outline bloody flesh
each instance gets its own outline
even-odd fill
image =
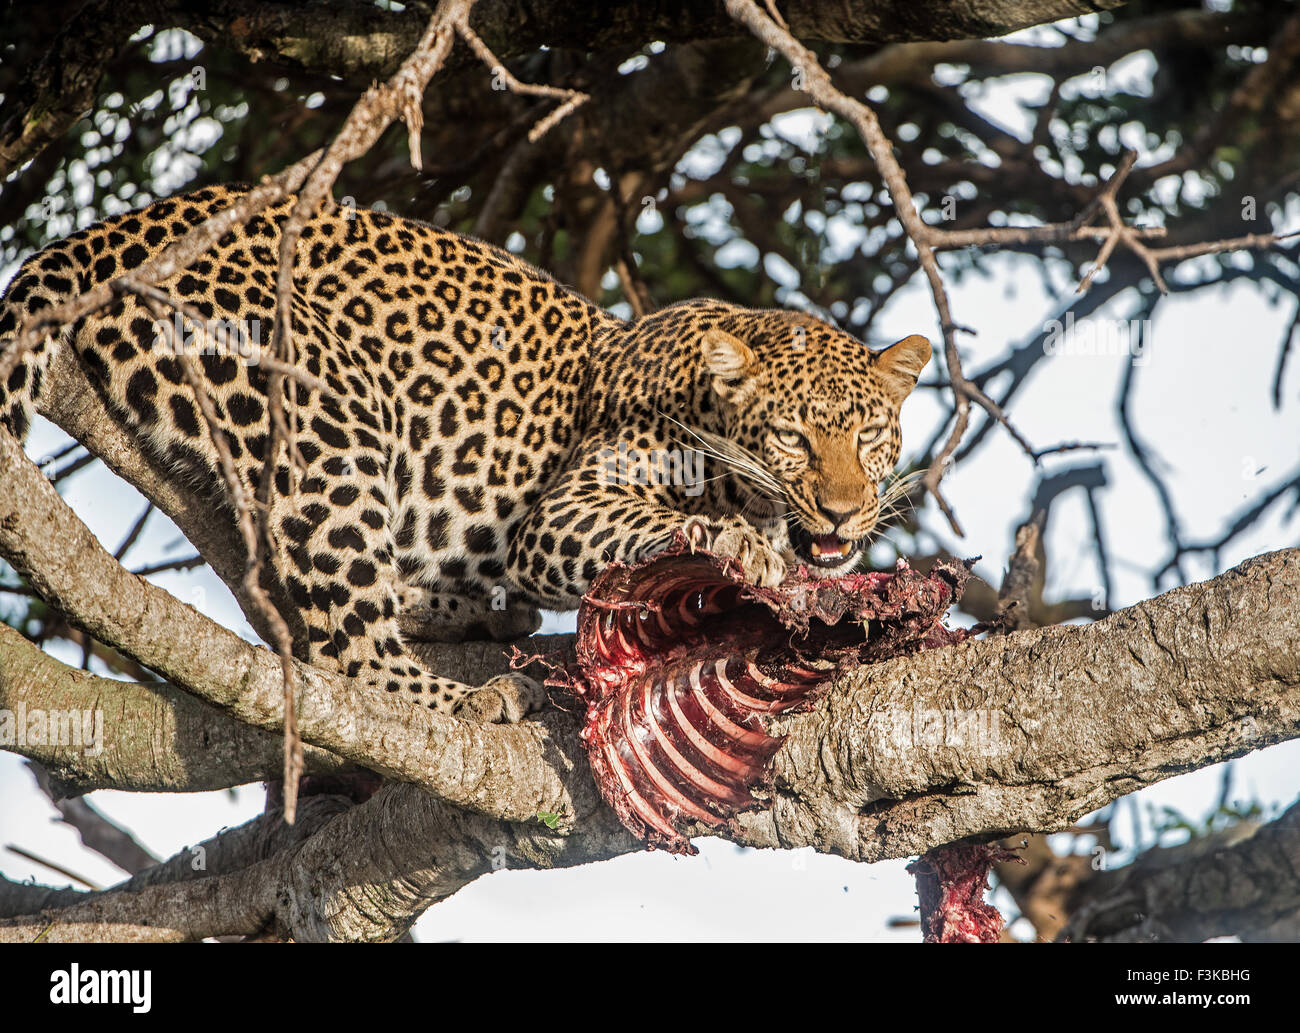
[[[812,706],[817,690],[843,669],[960,641],[970,633],[945,629],[941,617],[960,594],[968,573],[965,565],[942,563],[923,576],[900,562],[897,570],[818,579],[802,568],[774,589],[746,584],[735,562],[689,548],[683,539],[658,556],[637,565],[612,564],[593,583],[579,610],[575,666],[555,673],[548,683],[571,689],[587,705],[583,737],[599,790],[625,826],[651,846],[679,853],[695,853],[686,834],[693,826],[722,827],[741,811],[762,807],[770,761],[784,739],[768,732],[772,717]]]

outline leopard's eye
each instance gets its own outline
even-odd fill
[[[802,449],[806,448],[806,442],[804,437],[800,433],[790,430],[776,430],[774,433],[777,440],[783,445],[789,448],[796,449]]]
[[[883,436],[885,428],[882,426],[870,426],[865,428],[860,432],[859,439],[859,447],[867,447],[875,443]]]

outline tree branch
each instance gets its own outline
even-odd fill
[[[1193,941],[1266,929],[1300,910],[1300,805],[1296,803],[1275,820],[1262,826],[1242,822],[1221,834],[1196,839],[1172,848],[1149,850],[1130,865],[1112,872],[1095,873],[1074,898],[1075,911],[1058,938],[1076,942]]]
[[[1057,831],[1110,801],[1166,778],[1300,736],[1300,659],[1294,647],[1300,636],[1300,549],[1263,554],[1210,581],[1173,590],[1087,626],[1034,629],[856,669],[840,680],[815,712],[786,720],[791,738],[775,758],[775,808],[742,818],[743,841],[756,845],[812,845],[863,861],[920,854],[934,846],[972,837],[997,838],[1023,831]],[[959,722],[986,716],[985,735],[974,742]]]
[[[730,839],[751,846],[814,846],[863,861],[913,855],[954,840],[996,838],[1018,830],[1057,831],[1111,800],[1166,777],[1300,735],[1300,661],[1294,650],[1300,606],[1300,549],[1261,556],[1210,582],[1178,589],[1090,626],[1027,631],[858,669],[836,683],[814,712],[781,722],[790,737],[773,762],[773,807],[741,817]],[[450,807],[407,785],[393,785],[339,816],[296,848],[198,886],[82,895],[72,907],[0,922],[0,939],[90,939],[108,936],[139,938],[144,919],[156,920],[159,938],[184,939],[217,934],[250,935],[271,924],[293,939],[393,939],[430,905],[495,867],[563,867],[638,849],[597,802],[588,776],[568,826],[553,832],[536,821],[505,823]],[[989,712],[983,736],[956,743],[942,716],[969,713],[974,706]]]
[[[123,570],[76,517],[9,435],[0,433],[0,472],[12,489],[0,503],[0,552],[44,598],[94,636],[247,724],[268,730],[282,728],[283,686],[279,662],[265,649],[255,648],[154,585]],[[477,725],[380,697],[339,676],[295,661],[302,739],[393,777],[414,781],[449,801],[511,820],[529,820],[541,810],[573,813],[570,788],[555,767],[557,745],[549,725],[569,723],[563,714],[510,727]],[[572,765],[559,765],[566,776]]]
[[[277,735],[240,722],[188,694],[164,684],[143,684],[98,677],[64,664],[40,650],[13,629],[0,625],[0,709],[13,712],[15,723],[36,720],[47,730],[51,713],[81,722],[82,742],[54,742],[50,736],[19,736],[17,726],[2,747],[40,764],[52,776],[54,792],[63,799],[105,788],[147,792],[199,792],[278,777],[282,762],[282,743]],[[308,747],[305,757],[308,774],[326,774],[348,770],[350,765],[326,751]],[[92,732],[99,721],[102,739],[87,746],[83,728],[88,715]]]
[[[80,799],[66,799],[52,782],[48,773],[38,764],[29,762],[28,766],[41,790],[58,812],[62,821],[76,830],[83,845],[131,874],[153,867],[159,861],[128,832],[117,825],[87,802]]]

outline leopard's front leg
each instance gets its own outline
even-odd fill
[[[597,574],[611,562],[635,563],[666,549],[680,532],[686,533],[695,546],[737,560],[746,579],[767,587],[781,582],[787,568],[778,546],[752,525],[737,516],[711,511],[701,496],[688,495],[680,485],[655,484],[617,475],[618,467],[611,458],[620,441],[603,438],[584,443],[573,465],[558,477],[515,530],[508,549],[507,568],[512,581],[544,607],[562,610],[575,609]],[[632,449],[652,452],[658,443],[630,434],[621,439]]]

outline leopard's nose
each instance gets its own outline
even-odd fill
[[[854,506],[845,509],[833,504],[819,503],[819,510],[832,524],[836,531],[859,513],[860,507]]]

